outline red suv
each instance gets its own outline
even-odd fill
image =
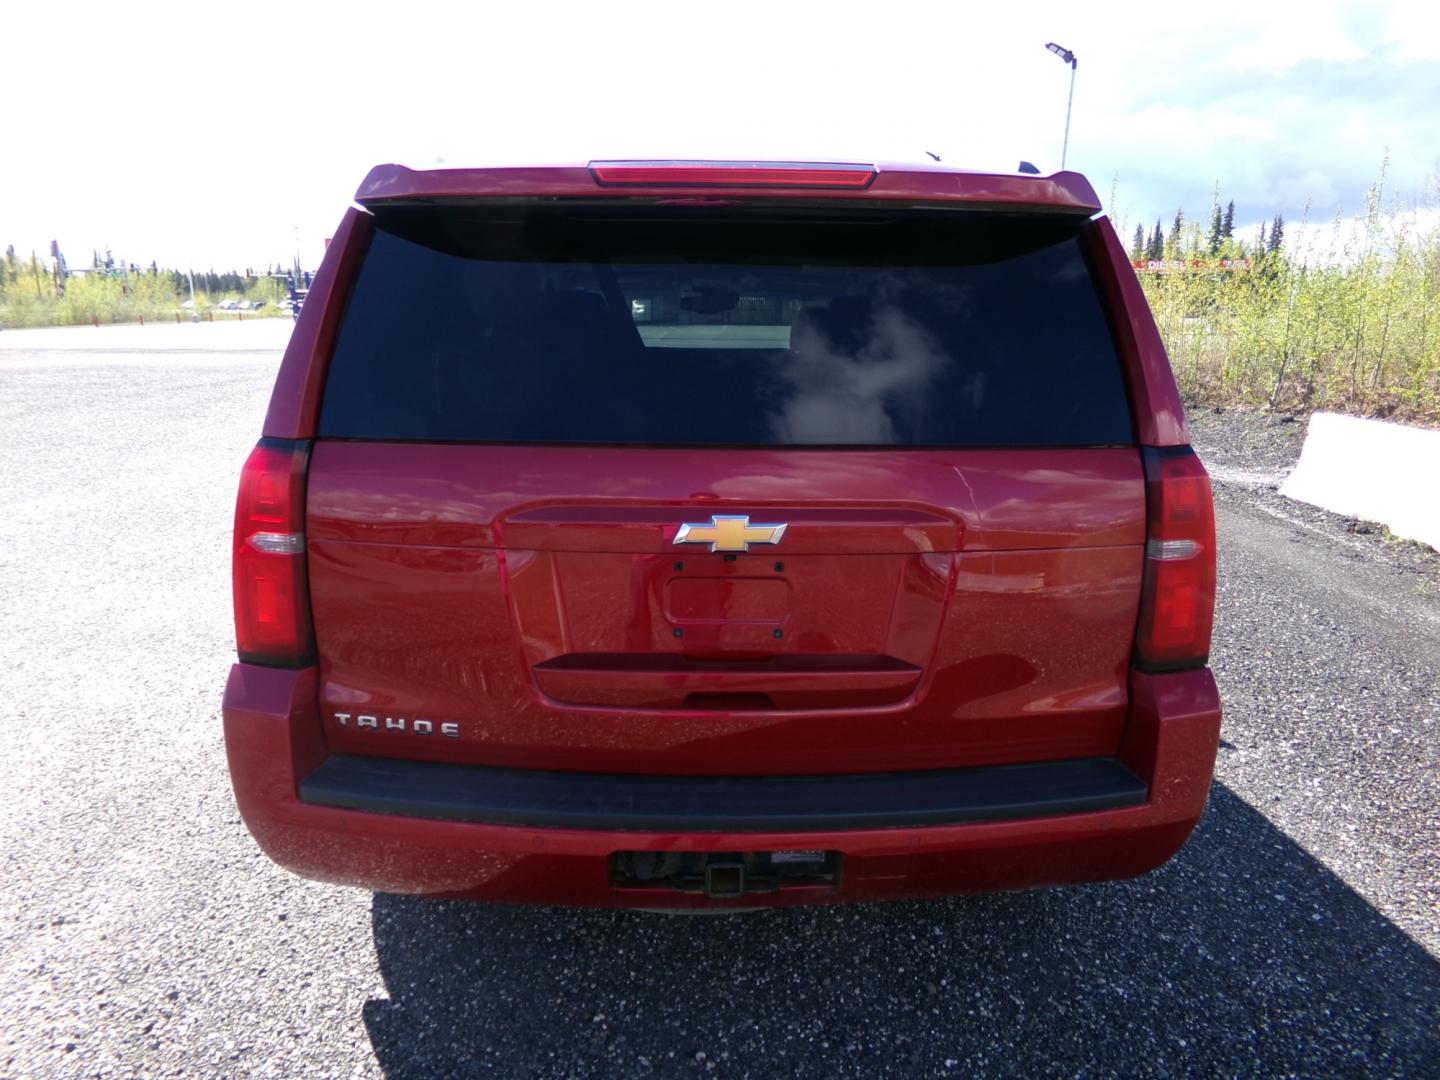
[[[677,908],[872,900],[1116,878],[1153,870],[1178,850],[1204,810],[1221,714],[1207,659],[1216,577],[1209,478],[1191,449],[1172,373],[1138,283],[1089,183],[1073,172],[1044,177],[836,163],[595,162],[585,166],[418,171],[382,165],[368,175],[333,239],[283,359],[260,442],[242,471],[233,552],[238,655],[223,701],[228,760],[241,814],[267,854],[301,875],[388,891],[541,903]]]

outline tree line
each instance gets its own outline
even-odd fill
[[[1178,207],[1168,233],[1164,231],[1161,219],[1157,218],[1152,229],[1147,232],[1143,224],[1137,223],[1130,245],[1130,258],[1136,261],[1152,261],[1207,257],[1260,257],[1280,251],[1284,240],[1285,220],[1279,212],[1268,222],[1262,222],[1252,243],[1235,237],[1235,202],[1230,199],[1222,209],[1219,200],[1219,188],[1217,184],[1213,197],[1208,230],[1195,223],[1187,225],[1184,209]]]
[[[242,272],[207,270],[191,272],[161,267],[154,261],[148,267],[116,260],[111,253],[92,252],[91,266],[83,270],[70,269],[54,244],[48,262],[32,251],[27,259],[19,256],[11,243],[0,260],[0,327],[43,326],[174,318],[181,308],[189,306],[193,276],[195,310],[202,313],[226,299],[264,301],[267,307],[276,307],[289,295],[284,266],[280,262],[257,274],[252,267]]]

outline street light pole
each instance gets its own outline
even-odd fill
[[[1052,42],[1045,47],[1070,65],[1071,75],[1064,133],[1064,139],[1062,143],[1062,159],[1061,168],[1064,170],[1068,151],[1068,135],[1073,104],[1073,96],[1078,59],[1072,51]]]

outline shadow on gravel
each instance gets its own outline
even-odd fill
[[[389,1076],[659,1074],[923,1075],[1093,1073],[1429,1074],[1440,1066],[1440,964],[1241,799],[1217,784],[1204,822],[1180,857],[1155,875],[1128,883],[921,903],[769,912],[728,918],[683,918],[634,913],[533,909],[440,902],[376,894],[372,930],[389,999],[366,1002],[363,1016],[379,1062]]]

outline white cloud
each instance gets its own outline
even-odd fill
[[[1307,220],[1288,220],[1284,226],[1285,249],[1291,259],[1300,263],[1323,266],[1354,263],[1368,251],[1378,252],[1382,257],[1394,251],[1397,243],[1430,245],[1440,233],[1440,207],[1398,212],[1387,212],[1379,215],[1372,232],[1363,215],[1348,215],[1336,220],[1333,216]],[[1259,224],[1236,230],[1237,234],[1248,242],[1252,239]]]
[[[1395,58],[1402,62],[1421,61],[1440,61],[1440,8],[1429,2],[1416,2],[1384,14],[1385,30],[1381,41],[1395,49]]]
[[[1337,203],[1338,194],[1329,176],[1318,169],[1309,169],[1300,174],[1278,177],[1272,186],[1275,201],[1285,205],[1308,204],[1318,207],[1332,207]]]
[[[1219,142],[1274,142],[1279,136],[1272,121],[1266,117],[1224,109],[1152,104],[1114,119],[1107,127],[1107,139],[1116,146],[1128,141],[1131,145],[1159,149],[1193,148],[1213,152]]]
[[[1123,198],[1141,216],[1205,205],[1217,176],[1242,201],[1356,201],[1389,145],[1397,182],[1417,186],[1440,154],[1433,100],[1372,86],[1378,68],[1433,59],[1440,40],[1434,9],[1396,0],[1374,7],[1317,2],[1302,10],[1227,0],[1197,8],[1131,2],[1096,11],[1057,1],[1006,9],[894,1],[880,12],[859,2],[643,4],[621,10],[590,5],[292,4],[280,18],[253,17],[231,6],[169,2],[137,7],[74,0],[66,5],[11,4],[4,17],[11,95],[33,88],[32,106],[9,110],[0,180],[0,242],[41,250],[56,236],[76,262],[106,244],[127,259],[224,266],[288,259],[297,225],[310,264],[369,166],[387,160],[544,160],[641,155],[837,156],[869,160],[920,160],[927,149],[958,165],[1058,167],[1070,72],[1042,46],[1056,40],[1079,55],[1069,161],[1105,192],[1117,173]],[[1290,207],[1255,204],[1258,215]]]
[[[1307,61],[1351,61],[1365,58],[1369,51],[1350,36],[1342,26],[1339,11],[1324,11],[1320,6],[1307,4],[1303,11],[1289,10],[1282,6],[1270,9],[1258,8],[1248,17],[1239,19],[1236,29],[1240,39],[1222,52],[1217,61],[1217,67],[1237,71],[1285,71]]]

